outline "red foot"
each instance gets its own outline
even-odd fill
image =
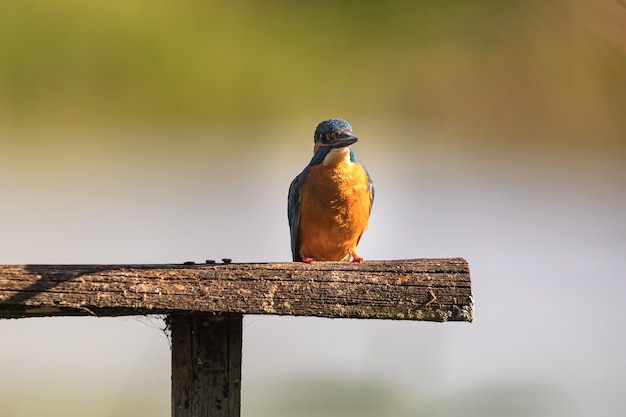
[[[353,263],[354,262],[359,262],[359,263],[364,261],[364,258],[360,257],[356,252],[357,251],[353,251],[351,254]]]
[[[303,263],[304,262],[310,264],[314,262],[315,260],[312,258],[301,255]]]

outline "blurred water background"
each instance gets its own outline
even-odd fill
[[[377,321],[247,316],[244,323],[243,416],[623,416],[626,412],[626,331],[622,320],[626,240],[626,5],[622,0],[311,2],[254,2],[22,0],[0,5],[0,263],[167,263],[231,257],[235,262],[290,261],[286,200],[288,184],[310,159],[316,123],[331,116],[348,119],[361,139],[354,149],[376,183],[376,203],[358,252],[367,259],[465,256],[471,266],[477,318],[474,324]],[[158,318],[83,318],[0,320],[0,416],[169,416],[169,345]]]

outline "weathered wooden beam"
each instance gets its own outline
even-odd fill
[[[242,314],[227,314],[223,315],[203,314],[199,315],[189,314],[187,315],[173,315],[168,317],[172,338],[172,417],[238,417],[240,413],[242,338]]]
[[[442,321],[472,321],[474,315],[469,266],[463,258],[369,261],[362,263],[317,262],[312,264],[294,263],[278,263],[189,265],[0,265],[0,317],[10,318],[40,316],[75,315],[117,316],[122,315],[209,313],[263,314]]]

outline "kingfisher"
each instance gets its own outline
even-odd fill
[[[352,134],[352,126],[345,120],[333,118],[320,122],[314,133],[314,150],[312,159],[300,174],[290,184],[288,196],[288,217],[291,236],[292,261],[311,263],[315,261],[347,261],[362,262],[363,258],[357,254],[356,247],[367,226],[374,198],[374,186],[366,169],[356,161],[353,145],[359,139]]]

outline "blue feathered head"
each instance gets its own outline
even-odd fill
[[[342,139],[345,144],[347,139],[354,141],[352,143],[356,142],[357,137],[352,135],[352,126],[346,121],[341,119],[333,118],[325,120],[318,124],[314,134],[314,139],[315,143],[324,146],[328,146],[336,142],[337,139]]]

